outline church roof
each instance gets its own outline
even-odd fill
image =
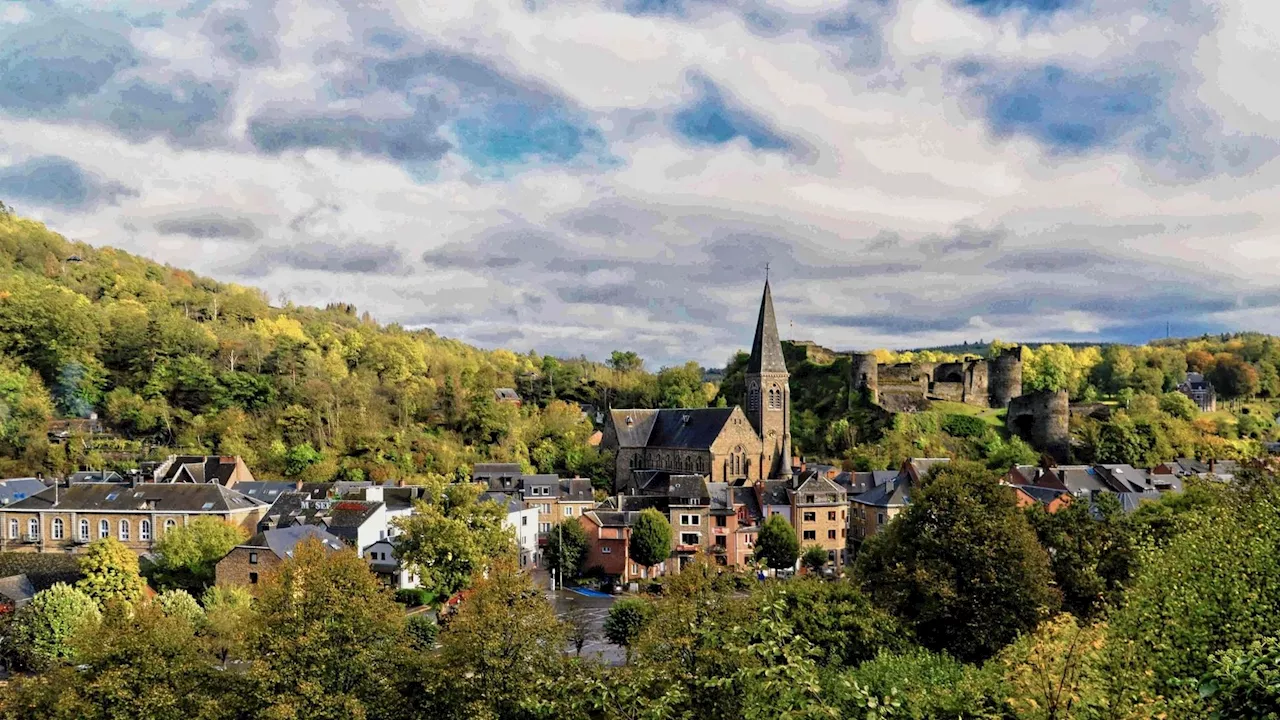
[[[720,435],[735,408],[693,408],[687,409],[631,409],[611,411],[612,420],[617,434],[619,447],[640,447],[694,449],[708,449]]]
[[[777,327],[770,287],[766,279],[763,293],[757,325],[750,358],[745,373],[786,373],[787,371]]]

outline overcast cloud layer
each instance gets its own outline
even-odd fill
[[[483,346],[602,358],[612,349],[635,349],[655,365],[692,359],[715,366],[749,343],[766,261],[770,264],[782,334],[840,348],[913,347],[981,339],[1142,341],[1162,334],[1244,329],[1280,332],[1280,97],[1273,74],[1280,51],[1280,3],[1264,0],[858,0],[842,6],[825,0],[482,0],[382,3],[317,0],[75,2],[0,2],[0,199],[77,239],[119,247],[302,303],[352,302],[384,321],[424,327]]]

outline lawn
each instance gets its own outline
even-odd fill
[[[942,401],[932,401],[932,410],[945,414],[954,414],[978,417],[988,424],[1002,430],[1005,426],[1005,409],[984,408],[962,403]]]

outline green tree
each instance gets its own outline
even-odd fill
[[[1056,584],[1063,596],[1063,608],[1084,620],[1089,620],[1119,600],[1125,586],[1134,575],[1139,557],[1133,527],[1116,497],[1110,494],[1100,494],[1092,503],[1085,498],[1074,502],[1052,514],[1038,504],[1029,509],[1028,516],[1041,544],[1049,554],[1051,568]]]
[[[907,633],[892,616],[872,603],[870,598],[851,582],[827,582],[812,578],[799,578],[792,582],[766,585],[759,592],[759,603],[764,604],[774,601],[783,602],[796,634],[805,637],[816,650],[818,661],[823,665],[835,668],[851,667],[873,658],[881,650],[898,650],[908,648]]]
[[[453,709],[457,717],[521,717],[520,710],[533,689],[548,672],[559,666],[566,641],[565,629],[541,591],[534,587],[530,578],[507,560],[496,564],[487,579],[478,579],[470,594],[444,626],[439,637],[441,648],[439,658],[441,671],[448,674],[457,706]]]
[[[200,517],[187,524],[167,529],[153,547],[155,559],[150,575],[158,588],[176,588],[199,592],[213,583],[216,563],[235,547],[248,539],[248,532],[241,527],[227,523],[215,517]]]
[[[651,567],[665,561],[671,554],[673,546],[673,534],[669,521],[663,514],[652,508],[646,508],[637,517],[632,526],[629,546],[631,559],[641,565]]]
[[[161,593],[155,597],[153,601],[166,616],[181,618],[198,627],[205,621],[205,612],[197,601],[187,591],[179,589],[172,589]]]
[[[91,542],[78,560],[82,576],[76,587],[103,606],[112,600],[132,604],[142,599],[145,583],[140,575],[137,555],[116,539],[108,537]]]
[[[633,351],[613,351],[607,363],[609,367],[619,372],[636,372],[642,370],[643,366],[643,361],[637,353]]]
[[[699,408],[706,407],[708,400],[703,388],[703,371],[697,363],[691,361],[681,366],[664,368],[657,374],[657,380],[660,406],[666,408]]]
[[[803,566],[813,572],[819,572],[828,562],[828,555],[826,550],[819,545],[814,544],[805,548],[801,556],[801,562]]]
[[[429,483],[426,498],[416,505],[414,515],[396,520],[397,527],[402,530],[396,550],[399,559],[420,575],[423,587],[439,596],[450,596],[467,585],[473,576],[497,558],[511,555],[516,551],[513,531],[503,526],[506,511],[495,502],[479,502],[480,488],[470,483],[450,484],[434,481]]]
[[[571,580],[579,578],[584,570],[589,548],[589,543],[585,529],[576,519],[567,519],[550,527],[547,536],[547,542],[543,552],[543,565],[549,570],[554,570],[559,580]]]
[[[1198,408],[1193,400],[1180,392],[1172,391],[1162,395],[1159,400],[1159,407],[1160,411],[1179,419],[1186,420],[1193,420],[1198,413]]]
[[[202,598],[205,620],[200,632],[210,654],[224,667],[232,656],[241,656],[248,641],[254,614],[251,607],[252,596],[246,588],[234,585],[209,587]]]
[[[653,607],[647,600],[632,597],[619,600],[612,605],[603,625],[604,636],[609,642],[625,649],[628,664],[630,663],[632,648],[654,612]]]
[[[1034,627],[1047,610],[1055,609],[1059,601],[1051,588],[1048,558],[1010,492],[999,484],[998,476],[972,463],[956,462],[934,468],[913,497],[911,506],[886,529],[866,542],[856,564],[865,589],[914,628],[922,643],[930,649],[947,651],[966,661],[980,661],[990,657],[1020,634]]]
[[[1211,717],[1223,720],[1273,720],[1280,716],[1280,643],[1273,636],[1254,641],[1244,648],[1235,647],[1225,650],[1214,657],[1201,685],[1200,691],[1213,713]]]
[[[5,639],[6,655],[10,655],[23,667],[39,670],[47,668],[58,662],[72,661],[75,657],[75,648],[72,641],[76,634],[96,624],[101,619],[97,603],[83,592],[63,583],[57,583],[37,593],[28,604],[18,612]]]
[[[800,544],[792,527],[783,516],[775,514],[769,517],[763,524],[757,537],[755,555],[769,567],[776,570],[794,568],[799,555]]]
[[[261,704],[255,711],[263,717],[295,717],[305,708],[305,718],[383,717],[401,702],[390,684],[399,672],[399,660],[407,651],[403,612],[364,561],[351,551],[329,552],[318,540],[310,539],[296,546],[294,553],[261,583],[255,604],[256,620],[247,651],[255,660],[250,674]]]
[[[1252,397],[1258,394],[1260,387],[1259,375],[1254,368],[1238,356],[1228,353],[1221,353],[1215,357],[1214,367],[1209,373],[1208,378],[1220,395],[1229,398]]]

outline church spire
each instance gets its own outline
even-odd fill
[[[750,359],[746,369],[746,373],[787,373],[786,366],[779,337],[769,282],[766,277]]]

